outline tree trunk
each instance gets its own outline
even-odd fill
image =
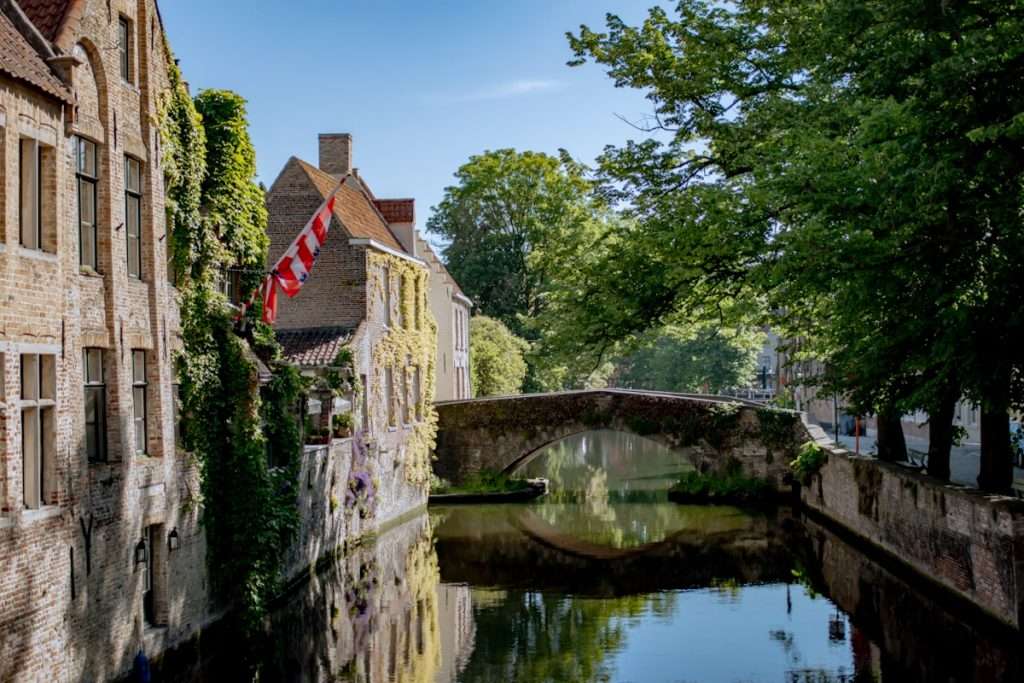
[[[880,460],[892,462],[902,462],[907,460],[906,444],[899,412],[891,410],[884,410],[877,415],[877,440],[876,440],[878,456]]]
[[[957,400],[956,393],[951,393],[941,398],[939,403],[929,414],[928,426],[929,430],[929,438],[927,472],[932,476],[945,481],[950,480],[950,457],[953,440],[953,422]]]
[[[1010,493],[1013,482],[1013,464],[1009,433],[1010,418],[1008,408],[1005,404],[995,406],[987,402],[981,407],[981,463],[978,484],[982,490],[997,493]]]

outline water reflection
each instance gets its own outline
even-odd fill
[[[560,493],[601,492],[602,506],[563,498],[529,505],[440,507],[348,552],[294,593],[272,616],[272,632],[258,678],[262,681],[306,681],[480,683],[631,682],[758,682],[975,681],[981,683],[1022,680],[1021,639],[921,591],[920,582],[880,564],[824,527],[784,507],[770,514],[752,514],[732,508],[677,507],[658,498],[650,483],[680,464],[661,453],[633,469],[621,454],[650,448],[644,441],[625,445],[620,436],[589,435],[588,456],[553,450]],[[220,666],[209,665],[195,680],[241,680],[222,658]],[[622,498],[624,494],[651,496],[644,502]]]
[[[619,548],[640,547],[663,540],[678,531],[692,526],[744,524],[742,516],[732,509],[686,508],[667,504],[667,489],[686,471],[693,468],[683,452],[671,450],[655,442],[625,433],[609,431],[592,431],[570,437],[548,448],[519,471],[524,476],[549,478],[551,493],[534,506],[535,513],[551,525],[569,532],[582,541]]]

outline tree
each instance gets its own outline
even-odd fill
[[[730,333],[712,328],[705,328],[693,331],[668,328],[659,334],[651,341],[616,362],[617,371],[616,385],[628,388],[681,392],[703,392],[718,393],[726,389],[748,385],[755,379],[757,354],[763,342],[763,334]]]
[[[1021,203],[1024,157],[1024,106],[1024,8],[1010,1],[953,3],[913,0],[795,3],[773,0],[681,0],[675,18],[655,7],[640,28],[609,15],[606,34],[584,28],[569,37],[578,64],[590,60],[605,65],[617,85],[646,90],[655,110],[649,129],[665,136],[608,149],[600,161],[601,189],[609,199],[622,202],[638,227],[622,235],[619,253],[594,267],[614,275],[587,284],[581,342],[593,347],[661,325],[669,318],[704,316],[724,299],[743,307],[765,305],[766,319],[828,367],[822,386],[848,395],[855,409],[890,417],[920,406],[942,419],[950,396],[967,395],[983,405],[982,487],[1004,491],[1012,481],[1005,424],[1009,408],[1024,403],[1024,316],[1020,315],[1021,278],[1013,276],[1024,255]]]
[[[505,324],[498,320],[484,316],[476,316],[471,319],[470,328],[471,385],[475,396],[507,395],[519,393],[526,375],[527,367],[524,356],[529,346],[526,342],[512,333]]]
[[[548,259],[541,255],[546,250],[563,250],[575,244],[593,219],[596,207],[582,168],[565,153],[559,158],[536,152],[502,149],[471,157],[455,174],[459,184],[445,188],[445,195],[428,222],[428,229],[450,242],[444,252],[447,267],[482,315],[497,318],[521,337],[525,331],[522,318],[535,316],[543,306],[543,293],[552,274],[548,270]]]

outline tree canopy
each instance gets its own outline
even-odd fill
[[[856,408],[881,414],[937,405],[962,393],[982,403],[998,465],[981,478],[992,488],[1008,487],[1010,472],[999,433],[1009,407],[1024,403],[1024,316],[1020,304],[1022,255],[1021,190],[1024,177],[1024,7],[1007,0],[950,3],[937,0],[825,0],[813,4],[774,0],[681,0],[674,15],[652,8],[642,26],[630,26],[612,14],[603,33],[584,27],[568,37],[578,65],[591,60],[605,67],[617,86],[643,89],[654,107],[646,139],[607,149],[598,164],[601,193],[624,208],[636,227],[619,235],[619,249],[591,267],[610,276],[591,279],[580,297],[589,303],[578,311],[581,346],[592,348],[656,327],[670,319],[706,317],[728,302],[732,312],[766,311],[765,319],[829,368],[823,383],[850,396]]]
[[[544,307],[543,293],[551,276],[552,258],[578,244],[594,220],[597,208],[583,169],[565,153],[559,158],[536,152],[502,149],[473,156],[454,173],[458,184],[446,188],[444,196],[428,223],[428,229],[450,242],[444,252],[447,267],[481,314],[499,319],[520,336],[527,330],[522,319],[534,316]]]
[[[499,320],[484,316],[476,316],[471,319],[470,328],[470,346],[471,382],[474,396],[478,397],[519,394],[527,371],[524,355],[529,345],[523,340],[512,333],[504,323]]]

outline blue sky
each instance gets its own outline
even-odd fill
[[[617,89],[599,66],[566,67],[571,54],[564,34],[584,23],[598,29],[609,10],[636,24],[656,0],[376,0],[276,0],[164,0],[160,8],[173,49],[193,90],[214,87],[233,89],[248,99],[252,135],[257,150],[260,179],[269,185],[291,154],[316,163],[318,132],[351,132],[354,137],[354,162],[379,197],[416,197],[419,226],[424,227],[430,207],[438,203],[455,170],[474,153],[506,147],[555,153],[561,146],[588,163],[607,145],[642,136],[615,115],[637,121],[652,110],[640,92]]]

